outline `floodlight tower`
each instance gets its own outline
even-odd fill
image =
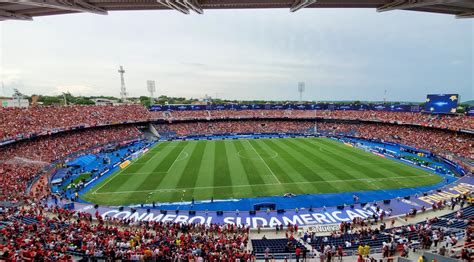
[[[149,91],[150,95],[150,103],[151,105],[154,104],[154,92],[156,91],[155,82],[154,80],[147,80],[147,90]]]
[[[121,92],[120,92],[122,103],[125,103],[127,100],[127,94],[125,85],[124,76],[125,71],[121,65],[118,71],[120,75],[121,79]]]
[[[298,91],[300,94],[300,104],[302,101],[302,97],[303,93],[305,90],[305,82],[299,82],[298,85]]]

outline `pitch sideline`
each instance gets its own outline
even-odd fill
[[[427,174],[429,175],[411,176],[406,176],[378,178],[362,178],[358,179],[338,180],[313,181],[307,181],[287,183],[275,183],[244,185],[217,186],[207,187],[197,187],[183,188],[165,189],[147,190],[125,191],[103,192],[99,193],[95,192],[92,194],[113,194],[134,193],[138,193],[161,192],[171,192],[194,189],[195,190],[203,190],[219,188],[231,188],[235,187],[239,188],[259,186],[286,185],[310,184],[327,183],[333,183],[363,181],[371,182],[378,181],[398,179],[405,178],[418,178],[430,176],[430,177],[435,174]]]

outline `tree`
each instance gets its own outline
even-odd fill
[[[19,99],[23,98],[23,94],[17,89],[16,88],[12,91],[14,91],[13,96],[13,98]]]

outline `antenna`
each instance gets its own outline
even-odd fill
[[[387,91],[385,88],[384,93],[384,99],[383,97],[384,105],[386,103],[387,99]]]
[[[121,92],[120,92],[122,103],[125,103],[127,100],[127,94],[125,85],[124,76],[125,71],[121,65],[118,71],[120,73],[121,81]]]
[[[155,82],[154,80],[147,80],[147,89],[150,94],[150,103],[151,105],[154,104],[154,92],[156,91]]]
[[[299,100],[301,104],[302,101],[302,97],[303,93],[305,90],[305,82],[299,82],[298,85],[298,91],[300,94],[300,98]]]
[[[3,96],[6,96],[5,88],[4,83],[3,81],[1,82],[2,86],[2,92]]]

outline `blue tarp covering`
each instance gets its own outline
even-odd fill
[[[64,179],[62,178],[66,177],[68,169],[66,168],[62,168],[60,169],[59,169],[55,172],[51,178],[52,181],[58,179]]]
[[[97,157],[95,155],[91,154],[87,154],[87,155],[82,156],[66,163],[66,166],[86,166],[92,163],[96,160]]]

